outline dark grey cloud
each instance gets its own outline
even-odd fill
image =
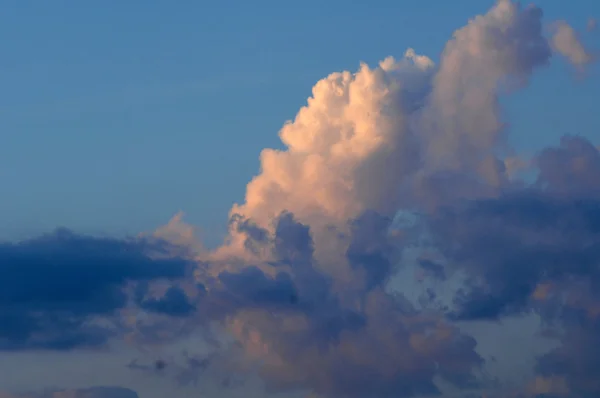
[[[244,218],[238,214],[236,214],[231,217],[230,221],[230,225],[235,225],[235,229],[239,232],[245,233],[247,236],[245,243],[245,247],[250,251],[256,253],[259,248],[260,247],[265,244],[268,238],[268,232],[264,229],[258,226],[250,220]]]
[[[431,260],[424,258],[418,258],[418,262],[421,268],[429,275],[434,277],[435,279],[444,280],[446,279],[446,274],[444,266]]]
[[[0,350],[34,349],[64,349],[100,346],[113,334],[111,330],[93,322],[98,317],[110,317],[129,303],[125,288],[129,282],[148,282],[159,279],[174,280],[184,276],[189,265],[187,260],[169,256],[170,246],[163,242],[139,239],[123,240],[85,236],[61,229],[41,237],[16,243],[0,243]],[[168,312],[169,308],[160,308],[155,302],[153,310]]]
[[[445,209],[436,216],[432,226],[437,238],[436,243],[454,263],[466,271],[470,279],[471,288],[464,291],[457,298],[457,317],[461,319],[494,319],[502,315],[508,315],[522,312],[528,305],[530,297],[539,283],[548,280],[558,280],[574,275],[584,275],[595,278],[599,275],[598,262],[600,258],[600,201],[583,199],[564,199],[546,195],[535,190],[516,194],[512,194],[493,199],[474,201],[461,208]]]
[[[544,377],[557,380],[563,380],[573,397],[590,398],[597,397],[600,392],[599,370],[600,362],[600,351],[599,347],[600,341],[600,325],[597,319],[591,320],[586,316],[582,318],[583,322],[578,325],[568,323],[565,334],[562,339],[559,347],[540,357],[536,368],[537,372]]]
[[[449,318],[462,321],[483,320],[496,320],[511,316],[517,316],[534,311],[541,316],[547,329],[559,340],[559,347],[540,357],[536,368],[543,386],[564,386],[572,397],[594,397],[600,395],[600,352],[598,348],[600,329],[600,168],[600,154],[597,148],[584,138],[575,136],[564,136],[557,147],[544,148],[536,159],[538,175],[535,182],[529,187],[513,189],[496,197],[469,201],[444,207],[426,217],[433,244],[445,256],[447,270],[462,270],[467,276],[467,282],[457,293]]]
[[[309,227],[297,222],[292,214],[288,212],[284,212],[277,218],[276,227],[274,235],[274,244],[273,251],[279,263],[298,266],[307,265],[311,260],[314,249]]]
[[[196,311],[196,307],[189,297],[181,287],[173,286],[169,287],[163,296],[159,297],[148,297],[149,285],[146,281],[137,285],[135,295],[135,301],[139,308],[149,312],[164,314],[176,317],[185,317],[191,315]]]

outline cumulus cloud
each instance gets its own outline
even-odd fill
[[[306,106],[300,110],[293,121],[286,123],[279,134],[287,149],[283,151],[267,149],[261,153],[261,173],[248,184],[245,203],[232,209],[232,214],[240,214],[263,226],[283,210],[293,213],[300,221],[314,225],[320,221],[343,223],[370,209],[391,217],[409,199],[405,196],[415,190],[441,189],[438,179],[449,180],[456,195],[469,195],[484,188],[477,181],[484,180],[487,190],[501,185],[505,179],[504,167],[494,152],[504,144],[505,135],[498,105],[498,94],[506,88],[523,86],[536,68],[546,65],[551,55],[551,49],[542,29],[542,10],[536,7],[523,8],[513,2],[502,0],[486,14],[476,17],[466,26],[456,31],[444,50],[438,67],[428,58],[409,49],[401,59],[388,58],[372,69],[363,63],[357,72],[334,73],[316,84]],[[438,195],[453,195],[448,189]],[[435,196],[425,191],[422,195]]]
[[[201,254],[205,251],[200,239],[197,237],[196,230],[192,225],[188,224],[183,220],[184,216],[184,212],[179,212],[168,221],[168,223],[160,227],[153,232],[151,236],[157,239],[169,242],[173,245],[172,249],[180,249],[180,254],[197,256]]]
[[[475,342],[435,314],[421,314],[406,300],[383,293],[382,284],[390,270],[388,248],[385,243],[378,242],[389,223],[376,216],[376,220],[358,220],[346,256],[363,283],[354,285],[352,290],[335,294],[331,282],[311,266],[316,260],[311,254],[313,244],[307,244],[300,231],[309,232],[302,224],[291,225],[298,231],[272,240],[274,245],[285,245],[286,249],[277,251],[285,254],[278,263],[285,258],[302,259],[288,268],[291,276],[281,280],[278,289],[263,287],[262,277],[252,284],[253,278],[243,278],[252,287],[252,296],[245,296],[244,303],[256,304],[237,312],[226,320],[229,329],[252,357],[261,364],[260,373],[270,390],[309,389],[333,397],[400,396],[435,393],[439,390],[432,380],[436,375],[456,385],[467,386],[475,383],[474,372],[483,361],[474,350]],[[364,235],[370,230],[375,234],[371,241]],[[254,289],[260,288],[263,294],[257,296]],[[290,284],[291,280],[297,281],[294,290]],[[368,225],[364,232],[360,229],[363,223]],[[299,249],[309,250],[303,254]]]
[[[363,64],[356,73],[336,73],[317,83],[307,105],[280,132],[286,151],[265,150],[261,155],[261,173],[248,185],[245,203],[233,207],[229,241],[206,259],[197,274],[207,293],[198,307],[207,314],[221,316],[223,324],[259,366],[259,372],[270,391],[309,390],[328,397],[411,396],[439,393],[438,379],[463,390],[486,384],[480,372],[484,362],[476,351],[476,341],[448,321],[442,312],[421,312],[403,296],[387,294],[386,285],[411,238],[394,227],[394,215],[402,206],[425,211],[463,199],[475,199],[496,194],[510,184],[499,150],[506,144],[498,99],[505,89],[524,87],[534,70],[547,64],[552,50],[542,31],[542,10],[502,0],[487,14],[474,19],[456,33],[445,49],[438,68],[431,60],[409,49],[400,61],[389,57],[373,69]],[[428,266],[440,277],[444,269]]]
[[[334,73],[316,84],[306,106],[279,131],[285,150],[265,149],[261,155],[261,171],[248,185],[244,203],[232,207],[229,237],[223,246],[200,257],[194,280],[202,292],[196,304],[199,319],[219,322],[242,349],[245,360],[254,363],[269,392],[306,391],[325,397],[360,397],[423,396],[451,388],[466,393],[480,391],[494,384],[485,374],[485,362],[478,352],[475,338],[464,333],[457,323],[500,319],[536,311],[548,325],[557,321],[566,331],[559,348],[538,359],[537,376],[517,394],[596,393],[592,362],[583,360],[569,341],[573,331],[562,307],[549,291],[569,288],[572,277],[594,281],[599,260],[596,239],[599,158],[597,149],[582,137],[564,137],[557,148],[547,148],[532,160],[523,161],[510,150],[499,97],[525,87],[535,70],[547,65],[554,53],[563,54],[579,67],[593,60],[567,24],[559,21],[552,37],[544,36],[542,9],[501,0],[487,13],[475,18],[455,32],[442,53],[439,65],[409,48],[401,59],[388,58],[372,68],[362,63],[357,72]],[[406,249],[437,252],[437,260],[417,255],[421,278],[431,278],[446,284],[456,272],[464,274],[464,282],[454,293],[449,305],[420,307],[402,294],[390,294],[387,283],[404,261]],[[396,216],[401,209],[417,215],[411,226],[396,224]],[[533,183],[520,179],[517,170],[531,168],[538,174]],[[579,367],[576,375],[556,363]],[[437,299],[431,290],[428,299]]]
[[[231,209],[228,236],[222,246],[209,252],[199,243],[180,213],[154,234],[133,241],[101,240],[62,232],[37,240],[0,246],[0,349],[65,348],[104,344],[111,334],[126,332],[131,341],[159,343],[210,327],[234,342],[213,344],[211,355],[189,356],[180,364],[160,359],[150,364],[130,363],[127,368],[154,376],[170,375],[183,384],[193,383],[212,366],[232,375],[251,370],[259,374],[268,392],[303,392],[326,398],[419,397],[457,391],[456,396],[512,390],[499,388],[466,325],[535,313],[556,338],[557,347],[537,358],[533,377],[514,390],[516,395],[565,394],[583,398],[600,395],[598,335],[600,264],[600,152],[584,137],[568,136],[525,162],[510,147],[500,99],[526,86],[536,70],[545,67],[556,52],[580,67],[593,59],[566,22],[555,23],[552,37],[545,36],[542,9],[507,0],[499,0],[486,14],[475,17],[454,33],[442,52],[439,64],[409,48],[400,59],[387,58],[372,68],[362,63],[356,72],[336,72],[317,82],[306,105],[279,131],[284,150],[265,149],[260,155],[261,172],[248,184],[244,201]],[[415,303],[406,291],[389,287],[396,272],[413,267],[420,281],[427,279],[451,286],[448,302],[438,305],[434,289]],[[523,168],[536,172],[533,181],[519,177]],[[100,318],[113,319],[116,328],[101,327]],[[401,222],[399,215],[409,214],[411,222]]]
[[[332,222],[345,220],[357,216],[366,209],[390,212],[394,210],[395,193],[386,190],[398,185],[399,179],[415,167],[415,139],[409,130],[408,118],[404,109],[414,107],[423,101],[433,68],[433,61],[408,50],[402,60],[388,58],[372,69],[363,63],[357,73],[344,72],[332,74],[316,84],[307,106],[301,109],[294,121],[286,124],[279,133],[283,143],[289,148],[285,151],[264,150],[261,155],[261,173],[248,185],[245,204],[233,208],[232,213],[242,215],[263,226],[284,210],[293,213],[299,220],[317,222],[320,217]],[[398,172],[385,175],[390,181],[382,181],[383,171],[392,168]]]

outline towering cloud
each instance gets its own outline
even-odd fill
[[[168,253],[171,246],[162,241],[136,240],[122,240],[81,236],[66,230],[58,230],[51,234],[18,243],[0,243],[0,350],[49,349],[67,350],[77,347],[100,347],[117,332],[106,324],[128,305],[127,286],[131,283],[141,283],[161,279],[173,281],[184,277],[190,264],[185,259],[169,257]],[[168,312],[172,307],[154,304],[149,309],[158,312]]]
[[[268,226],[269,221],[285,210],[293,213],[300,221],[316,223],[320,220],[338,223],[357,216],[367,209],[392,213],[395,209],[397,195],[394,191],[405,177],[418,167],[419,153],[418,139],[410,129],[410,114],[421,106],[428,91],[434,65],[430,59],[409,50],[401,60],[388,58],[372,69],[363,63],[357,73],[344,72],[332,74],[316,84],[306,107],[302,108],[293,122],[287,123],[280,132],[280,137],[288,149],[284,151],[265,149],[261,155],[261,173],[247,186],[246,201],[243,205],[234,207],[232,212],[252,219],[259,224]],[[393,169],[395,173],[384,173]]]

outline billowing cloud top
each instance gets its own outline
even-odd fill
[[[0,246],[0,349],[68,349],[102,345],[125,334],[129,342],[157,344],[196,331],[217,330],[235,343],[211,340],[214,352],[207,358],[187,357],[183,368],[162,360],[153,365],[129,364],[129,368],[156,376],[173,370],[180,383],[213,366],[232,375],[255,370],[269,392],[303,392],[326,398],[421,397],[446,393],[464,397],[483,393],[502,396],[548,396],[595,397],[600,395],[600,310],[600,152],[584,137],[568,136],[527,163],[511,157],[499,97],[526,87],[532,75],[559,53],[579,69],[595,60],[566,21],[551,24],[551,36],[545,34],[542,9],[501,0],[490,10],[456,31],[442,53],[439,64],[409,48],[401,59],[387,58],[373,68],[362,64],[357,72],[335,72],[317,83],[308,102],[280,131],[285,150],[265,149],[261,155],[261,171],[247,186],[245,201],[231,208],[229,235],[222,246],[210,252],[197,243],[179,214],[150,239],[129,241],[102,240],[61,232],[36,240]],[[477,322],[524,316],[535,313],[558,344],[539,358],[527,384],[509,388],[488,374],[488,364],[468,326]],[[446,299],[430,288],[416,301],[403,289],[427,279],[451,292]],[[405,269],[415,270],[419,278],[394,287],[394,275]],[[535,172],[534,180],[521,180],[511,171],[519,163]]]

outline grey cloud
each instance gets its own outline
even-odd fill
[[[174,280],[184,277],[190,264],[187,260],[168,256],[170,245],[160,241],[144,240],[121,240],[78,235],[66,230],[58,230],[53,233],[38,238],[16,243],[0,243],[0,341],[0,349],[6,350],[29,349],[68,349],[78,347],[92,347],[104,344],[114,331],[93,321],[98,317],[111,317],[129,302],[125,287],[129,282],[146,282],[158,279]]]

